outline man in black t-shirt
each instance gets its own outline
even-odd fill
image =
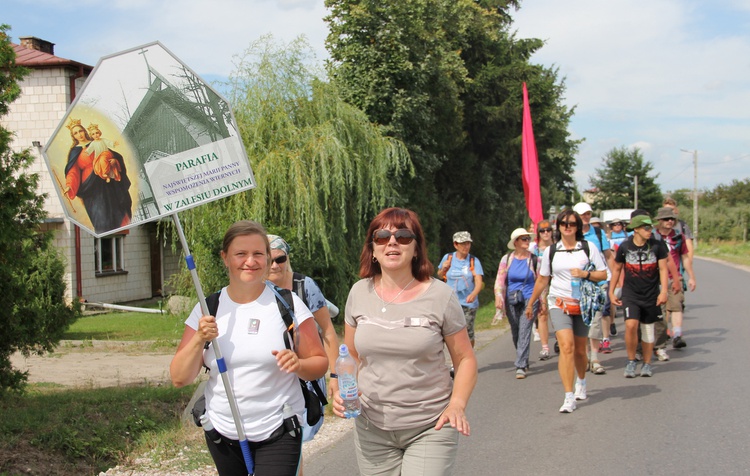
[[[628,361],[624,374],[628,379],[636,376],[636,350],[638,342],[638,330],[640,325],[644,362],[640,373],[641,377],[652,377],[651,361],[655,338],[654,324],[662,318],[661,305],[667,302],[668,273],[667,268],[668,249],[664,242],[652,238],[653,223],[648,216],[639,215],[632,218],[627,228],[635,233],[622,243],[617,250],[612,271],[612,282],[617,282],[622,271],[624,275],[621,300],[615,296],[614,287],[610,288],[610,299],[613,304],[623,307],[626,328],[625,338]]]

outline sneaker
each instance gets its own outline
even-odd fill
[[[662,348],[663,349],[657,349],[656,352],[657,357],[659,361],[669,361],[669,356],[666,351],[666,350]]]
[[[518,368],[515,375],[516,379],[525,379],[526,377],[526,372],[524,369],[520,368]]]
[[[614,322],[612,322],[610,326],[610,335],[612,336],[616,336],[617,334],[617,330],[616,326]]]
[[[636,352],[634,361],[639,361],[643,360],[642,353],[640,352]]]
[[[579,401],[588,399],[587,398],[587,391],[586,384],[581,382],[577,380],[575,386],[575,391],[574,396],[575,400]]]
[[[554,352],[558,354],[560,353],[559,345],[558,342],[555,342],[554,347]]]
[[[681,336],[675,336],[673,340],[672,345],[674,349],[678,349],[686,347],[686,343],[683,340]]]
[[[648,363],[644,363],[641,369],[640,376],[643,377],[651,377],[653,374],[652,370],[652,366]]]
[[[539,355],[540,356],[539,359],[540,360],[544,361],[550,359],[551,356],[550,355],[549,349],[547,349],[543,348],[540,352]]]
[[[591,372],[597,375],[602,375],[606,373],[606,371],[599,361],[592,361],[590,365],[590,368]]]
[[[535,328],[534,327],[533,334],[533,341],[535,342],[539,342],[541,341],[541,337],[537,329]]]
[[[636,365],[637,365],[636,361],[628,361],[628,365],[627,363],[624,373],[625,378],[635,378],[636,376]],[[644,368],[647,364],[644,364]]]
[[[569,397],[566,395],[563,405],[560,407],[559,412],[562,413],[572,413],[576,408],[576,403],[574,395]]]
[[[604,354],[608,354],[612,353],[612,351],[609,340],[603,340],[600,345],[599,350],[599,352]]]

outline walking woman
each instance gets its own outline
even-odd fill
[[[513,251],[503,256],[500,261],[495,283],[495,307],[499,313],[506,312],[511,329],[513,342],[516,348],[515,373],[516,379],[526,379],[529,365],[529,358],[533,321],[526,319],[524,312],[526,305],[532,294],[538,270],[537,259],[529,250],[531,239],[531,233],[522,228],[517,228],[512,232],[510,240],[506,246]],[[540,306],[537,301],[533,306],[535,315]]]
[[[539,301],[540,305],[536,320],[542,348],[539,354],[539,359],[543,361],[550,359],[551,356],[549,346],[549,322],[548,324],[549,312],[547,302],[548,287],[544,289]],[[536,227],[536,240],[530,244],[529,251],[537,257],[537,261],[540,263],[545,250],[554,243],[553,236],[553,229],[549,221],[543,220],[538,223]]]
[[[311,277],[292,271],[289,253],[291,249],[288,243],[282,238],[276,235],[268,235],[271,249],[271,265],[269,271],[269,280],[279,287],[290,290],[299,296],[312,313],[327,356],[330,371],[334,372],[335,363],[338,356],[338,338],[332,322],[326,299],[317,283]],[[323,418],[313,427],[308,426],[306,417],[302,419],[303,433],[303,443],[312,440],[323,424]],[[321,377],[317,380],[319,387],[325,391],[326,387],[325,377]],[[313,388],[308,383],[311,392]]]
[[[358,363],[362,413],[356,420],[355,445],[360,475],[408,476],[452,474],[460,434],[468,436],[471,432],[465,410],[477,379],[477,362],[470,342],[462,309],[454,292],[447,284],[431,277],[434,269],[428,257],[424,233],[416,213],[407,209],[389,208],[380,212],[369,225],[360,260],[360,280],[351,288],[345,308],[345,343]],[[334,394],[335,415],[343,417],[344,406],[340,395]],[[455,371],[455,381],[451,380],[443,348],[448,349]]]
[[[560,350],[558,369],[565,392],[564,402],[559,411],[563,413],[572,413],[576,408],[576,400],[585,400],[587,396],[585,374],[587,367],[587,350],[588,328],[582,318],[578,299],[573,298],[572,280],[585,279],[595,282],[607,279],[606,266],[601,254],[596,246],[589,246],[583,236],[581,216],[571,209],[566,209],[557,216],[557,228],[560,232],[561,240],[545,250],[533,293],[526,309],[527,319],[533,319],[533,303],[540,297],[545,288],[549,286],[548,302],[550,318],[555,329],[555,334]],[[595,271],[583,271],[590,261],[595,265]]]
[[[187,319],[182,339],[170,366],[171,381],[177,388],[193,382],[204,365],[210,369],[210,376],[205,390],[206,415],[219,434],[218,440],[206,432],[207,446],[220,475],[248,475],[239,442],[239,438],[213,348],[204,345],[216,338],[222,351],[224,362],[254,462],[256,476],[293,476],[297,474],[301,455],[301,431],[289,431],[284,425],[283,408],[288,403],[298,421],[306,408],[298,379],[313,380],[323,376],[329,364],[310,312],[299,298],[293,294],[295,330],[294,350],[287,349],[284,340],[286,328],[278,307],[275,295],[266,282],[271,261],[269,242],[263,226],[251,221],[240,221],[230,226],[224,237],[221,256],[229,276],[229,285],[221,290],[216,316],[204,316],[198,304]]]

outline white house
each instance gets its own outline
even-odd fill
[[[47,168],[41,153],[46,141],[50,138],[94,67],[55,56],[53,43],[34,37],[20,37],[20,45],[13,44],[17,64],[28,68],[31,72],[21,83],[22,94],[10,107],[9,114],[1,118],[3,125],[16,134],[12,146],[14,150],[31,149],[36,159],[30,171],[40,175],[40,193],[48,194],[44,205],[49,215],[43,227],[54,231],[54,245],[60,249],[67,262],[68,298],[80,298],[90,302],[116,303],[145,299],[164,294],[165,278],[175,273],[179,267],[179,257],[157,235],[157,224],[153,222],[133,228],[124,233],[97,239],[66,219],[54,186],[53,178]]]

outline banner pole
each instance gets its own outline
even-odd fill
[[[254,475],[254,463],[252,458],[239,411],[231,385],[227,373],[227,368],[218,343],[217,339],[213,339],[211,344],[215,354],[219,371],[221,376],[237,431],[239,443],[243,454],[247,470],[249,475]],[[175,211],[172,216],[181,244],[186,255],[185,258],[187,266],[190,272],[198,297],[203,315],[208,315],[209,311],[207,305],[195,264],[186,239],[177,213]]]

